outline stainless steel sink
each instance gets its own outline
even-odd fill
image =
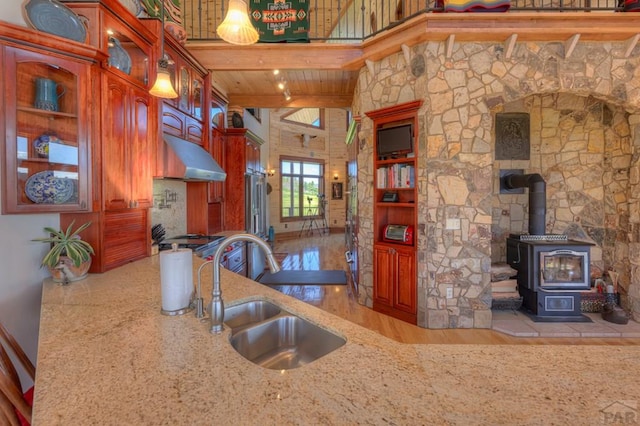
[[[225,325],[232,329],[232,333],[247,327],[261,322],[280,314],[282,311],[280,307],[265,300],[259,300],[248,302],[233,306],[225,307],[224,314],[224,321]]]
[[[238,353],[250,361],[265,368],[280,370],[285,369],[292,369],[308,364],[337,349],[346,343],[345,339],[333,333],[319,327],[299,317],[288,314],[284,314],[242,330],[231,337],[231,344]]]

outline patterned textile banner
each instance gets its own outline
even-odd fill
[[[254,27],[259,31],[259,42],[308,42],[309,40],[309,0],[250,0],[250,14]]]

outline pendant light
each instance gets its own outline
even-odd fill
[[[223,22],[218,26],[216,31],[222,40],[232,44],[241,45],[248,45],[256,43],[259,38],[258,32],[251,23],[247,10],[247,6],[244,0],[229,0],[229,9]]]
[[[162,23],[161,28],[161,58],[158,62],[156,81],[149,92],[152,96],[169,99],[173,99],[179,97],[173,86],[171,80],[170,74],[168,69],[169,61],[164,51],[164,3],[162,2],[160,6],[161,10],[161,19]]]

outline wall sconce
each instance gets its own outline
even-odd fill
[[[338,180],[339,178],[339,177],[338,173],[334,173],[333,178],[334,180]]]
[[[267,171],[268,178],[269,177],[273,177],[275,173],[275,170],[271,169]]]

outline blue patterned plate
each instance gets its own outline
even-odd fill
[[[56,0],[29,0],[24,7],[28,22],[35,29],[79,42],[84,43],[86,39],[86,27],[79,17],[69,8]]]
[[[66,202],[74,195],[75,189],[74,179],[56,177],[53,171],[45,170],[34,174],[27,179],[25,187],[25,192],[28,198],[35,203],[42,204],[61,204]]]

